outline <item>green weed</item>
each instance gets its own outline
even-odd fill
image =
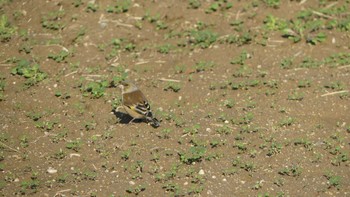
[[[97,99],[105,95],[106,94],[105,91],[108,86],[109,86],[109,82],[105,80],[98,82],[90,82],[80,88],[83,94],[83,96],[89,96],[92,98]]]
[[[204,49],[207,48],[215,42],[216,42],[218,36],[217,33],[215,33],[209,30],[193,30],[189,32],[190,39],[189,42],[191,45],[198,46]]]
[[[196,9],[198,9],[201,5],[201,1],[199,0],[188,0],[189,8]]]
[[[194,147],[190,147],[190,149],[186,152],[181,152],[179,153],[180,159],[180,161],[186,164],[192,164],[194,162],[200,162],[203,158],[207,150],[206,147],[202,146],[192,146]]]
[[[286,117],[288,118],[283,118],[283,119],[279,121],[279,126],[282,127],[287,126],[291,126],[295,121],[295,119],[291,117]]]
[[[138,186],[128,187],[130,188],[126,189],[126,192],[131,194],[138,195],[142,192],[146,190],[146,187],[143,185],[136,185]]]
[[[328,188],[330,188],[334,187],[338,189],[340,189],[341,183],[341,177],[339,176],[334,175],[334,174],[330,172],[324,175],[327,178],[328,182],[327,181],[328,185]]]
[[[304,98],[304,93],[294,90],[292,93],[288,94],[288,96],[287,100],[298,101],[302,101]]]
[[[181,89],[181,85],[179,83],[173,82],[168,82],[164,88],[162,89],[166,91],[170,90],[174,92],[179,92]]]
[[[12,74],[15,75],[19,75],[24,77],[25,79],[26,77],[25,85],[28,87],[32,86],[40,82],[46,78],[47,76],[47,74],[40,70],[40,68],[38,64],[33,64],[26,60],[20,60],[17,64],[11,71]]]
[[[279,8],[280,4],[280,0],[264,0],[264,2],[267,6],[275,8]]]
[[[291,58],[286,58],[282,60],[280,66],[282,69],[288,69],[292,68],[293,63],[293,59]]]
[[[130,8],[132,3],[131,0],[124,0],[122,1],[117,1],[114,6],[107,6],[106,12],[107,11],[109,13],[118,13],[116,14],[128,12]]]
[[[294,165],[290,167],[286,167],[279,171],[278,173],[281,175],[293,176],[294,177],[300,176],[300,175],[302,172],[302,168],[301,168],[298,166]]]
[[[60,51],[58,54],[50,54],[49,53],[48,58],[53,60],[57,62],[57,63],[66,62],[65,60],[70,54],[70,52],[65,50]]]
[[[8,20],[7,16],[5,15],[1,15],[0,22],[0,41],[2,42],[6,42],[8,41],[15,35],[16,31],[16,27],[12,26]]]
[[[82,145],[82,143],[80,139],[75,139],[77,140],[73,140],[66,143],[66,148],[69,149],[73,150],[77,152],[79,151]]]
[[[57,11],[53,11],[48,13],[41,18],[41,23],[43,28],[51,30],[62,30],[65,26],[62,21],[61,19],[65,16],[65,11],[63,10],[59,10]]]
[[[194,68],[196,71],[197,72],[201,72],[209,70],[211,70],[215,67],[215,63],[211,61],[210,62],[206,61],[199,61],[201,62],[197,62],[194,67]]]
[[[164,54],[168,54],[173,46],[170,44],[165,44],[161,46],[159,46],[157,51],[160,53]]]
[[[278,18],[270,14],[268,15],[267,15],[263,22],[264,22],[264,25],[265,29],[274,31],[278,30],[280,31],[286,28],[287,28],[287,22],[284,20],[280,18]]]
[[[99,9],[99,5],[93,2],[89,2],[87,5],[86,9],[84,10],[87,12],[95,12]]]

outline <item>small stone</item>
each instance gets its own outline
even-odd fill
[[[227,182],[227,179],[225,178],[221,181],[226,182]]]
[[[130,186],[131,185],[135,185],[135,182],[133,181],[129,181]]]
[[[184,185],[188,185],[188,182],[184,182]]]
[[[50,166],[47,170],[47,171],[49,174],[53,174],[57,173],[57,170],[51,167]]]
[[[214,179],[216,179],[216,176],[214,175],[211,177]]]
[[[205,173],[203,169],[202,169],[197,173],[200,175],[204,175]]]

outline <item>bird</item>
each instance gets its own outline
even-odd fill
[[[133,120],[140,119],[148,121],[146,122],[151,122],[153,127],[159,127],[160,125],[159,121],[155,118],[154,118],[148,101],[140,89],[133,83],[129,81],[125,80],[120,82],[119,88],[121,89],[122,93],[122,105],[117,108],[117,112],[120,107],[125,109],[126,112],[133,118],[129,123],[135,121]]]

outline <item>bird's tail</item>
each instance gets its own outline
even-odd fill
[[[148,122],[151,122],[152,126],[155,127],[159,127],[160,126],[160,122],[155,118],[151,117],[148,117],[146,118]]]

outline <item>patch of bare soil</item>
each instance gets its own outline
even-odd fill
[[[122,1],[74,0],[21,1],[1,0],[0,46],[0,196],[125,196],[129,195],[158,196],[349,196],[350,188],[349,152],[350,118],[350,27],[350,1],[305,1],[253,0],[249,1],[155,0],[149,1],[127,0]],[[150,101],[154,114],[161,122],[160,128],[154,128],[142,121],[130,123],[128,115],[114,110],[121,104],[121,92],[116,86],[123,79],[134,81]]]

